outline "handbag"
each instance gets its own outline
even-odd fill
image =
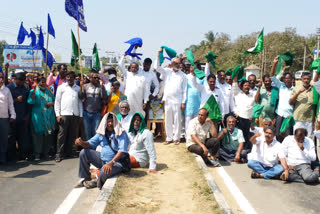
[[[123,168],[123,172],[126,173],[130,172],[131,168],[131,163],[130,158],[128,153],[124,153],[120,160],[119,161],[121,164]],[[114,153],[117,154],[117,150],[116,152],[112,147],[110,140],[109,142],[109,138],[106,134],[106,138],[109,146]],[[118,143],[115,137],[113,139],[115,143],[117,146],[118,148]]]

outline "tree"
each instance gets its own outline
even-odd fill
[[[3,41],[0,41],[0,66],[2,66],[4,62],[3,51],[4,50],[3,46],[8,44],[7,43],[5,40],[1,40]]]

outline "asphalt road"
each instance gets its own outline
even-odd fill
[[[0,213],[21,214],[29,214],[46,213],[54,213],[61,203],[62,203],[79,179],[77,176],[78,168],[78,158],[70,159],[64,160],[60,163],[55,163],[55,161],[47,161],[41,162],[29,161],[22,161],[15,163],[10,163],[6,165],[0,165],[0,185],[1,189],[0,194]]]
[[[320,212],[320,184],[312,185],[307,185],[303,183],[290,183],[277,180],[251,179],[250,177],[251,171],[246,164],[238,164],[232,163],[231,165],[223,161],[223,166],[225,170],[258,214],[280,213],[282,214],[303,213],[311,214]],[[223,178],[218,178],[217,168],[212,168],[210,169],[215,179],[219,180],[218,185],[221,189],[225,190],[228,188],[221,186],[224,185]],[[231,194],[224,191],[224,195],[232,198]],[[232,202],[235,199],[228,200]]]

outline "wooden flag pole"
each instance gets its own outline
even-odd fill
[[[79,27],[79,23],[78,21],[77,26],[78,42],[78,47],[79,63],[81,76],[81,80],[83,83],[83,79],[82,64],[81,58],[80,47],[80,40]],[[83,84],[81,84],[81,89],[83,93]]]
[[[47,78],[47,66],[48,68],[47,63],[47,56],[48,50],[49,36],[49,32],[47,32],[47,44],[46,49],[45,64],[45,78]]]

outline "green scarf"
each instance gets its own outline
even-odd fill
[[[291,66],[293,63],[294,54],[289,52],[285,52],[285,53],[278,55],[278,59],[279,59],[275,74],[278,75],[282,72],[283,68],[283,64],[285,61],[286,66]]]
[[[313,100],[312,104],[316,106],[316,115],[319,111],[319,95],[315,87],[313,86],[312,85],[313,96]]]
[[[130,132],[134,133],[135,129],[134,131],[134,117],[137,115],[139,115],[141,119],[140,126],[138,132],[142,134],[145,129],[147,129],[144,117],[143,116],[141,113],[135,113],[132,117],[130,124],[129,131]]]
[[[251,117],[253,119],[259,118],[260,114],[261,114],[264,107],[263,105],[258,104],[254,104],[253,109],[253,111]]]
[[[211,95],[209,99],[208,99],[206,103],[202,108],[206,108],[209,113],[208,117],[214,122],[216,122],[222,119],[222,115],[218,104],[214,96],[215,95]]]
[[[271,91],[271,95],[270,104],[271,106],[275,106],[278,99],[279,93],[279,89],[275,87],[272,87]]]
[[[282,123],[281,125],[280,132],[283,133],[289,128],[295,125],[295,121],[293,117],[294,116],[290,116],[286,118],[285,118]]]
[[[239,80],[243,77],[244,73],[244,66],[242,65],[238,65],[233,71],[232,76],[231,74],[231,79],[235,78],[233,77],[237,75],[238,80]]]
[[[177,53],[176,51],[170,48],[165,46],[161,46],[162,49],[165,50],[165,51],[170,58],[172,58],[176,57]],[[159,56],[159,61],[161,65],[164,61],[163,51],[162,51]]]
[[[320,76],[320,57],[318,58],[312,62],[312,66],[311,64],[310,69],[311,71],[317,69],[317,74],[319,74]]]
[[[233,69],[228,69],[226,72],[226,76],[231,76],[233,71],[231,70]]]
[[[191,50],[187,50],[186,53],[187,59],[194,68],[194,72],[196,77],[201,80],[205,77],[205,76],[204,72],[196,68],[194,62],[194,56]]]
[[[211,51],[209,52],[208,53],[205,57],[208,61],[209,62],[210,62],[213,67],[216,68],[216,66],[214,60],[219,56],[214,55]]]
[[[120,113],[119,112],[116,116],[119,121],[121,121],[122,117]]]

